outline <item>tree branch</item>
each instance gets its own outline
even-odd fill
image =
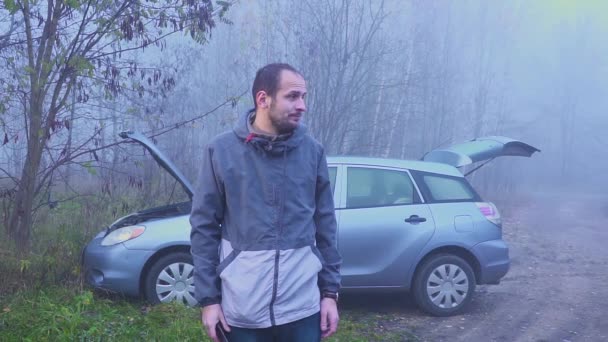
[[[35,67],[33,47],[32,30],[30,18],[30,14],[29,1],[26,0],[23,6],[20,1],[18,3],[22,11],[26,28],[25,32],[27,40],[27,46],[28,64],[31,69],[30,81],[31,89],[35,89],[35,85],[37,84],[37,77],[32,73]]]
[[[4,169],[0,167],[0,171],[1,171],[7,175],[18,187],[20,183],[19,179],[18,179],[10,174],[9,172]]]
[[[222,107],[229,103],[233,103],[245,95],[248,91],[246,90],[239,95],[235,98],[230,98],[225,101],[209,111],[191,119],[176,123],[170,125],[171,127],[165,130],[155,134],[151,134],[150,138],[158,136],[164,134],[168,132],[195,121],[203,118],[213,113]],[[143,134],[147,134],[146,135],[151,133],[154,131],[149,131]]]

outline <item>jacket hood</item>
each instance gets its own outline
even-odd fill
[[[250,144],[257,150],[273,155],[280,155],[297,147],[302,141],[307,131],[306,126],[300,123],[291,134],[286,134],[273,138],[259,134],[250,131],[249,126],[249,121],[255,114],[255,109],[250,109],[241,115],[238,120],[233,129],[238,138],[248,144]]]

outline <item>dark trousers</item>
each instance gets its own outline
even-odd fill
[[[289,323],[272,327],[259,329],[252,329],[233,327],[231,325],[231,332],[226,335],[230,342],[318,342],[321,340],[320,319],[320,313],[314,315]]]

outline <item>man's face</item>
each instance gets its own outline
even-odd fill
[[[271,99],[269,110],[269,118],[272,124],[276,129],[279,134],[289,133],[295,129],[298,125],[306,108],[304,99],[307,92],[305,80],[299,74],[286,70],[281,71],[279,86],[277,92]]]

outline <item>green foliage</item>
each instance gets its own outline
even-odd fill
[[[3,1],[5,8],[10,12],[8,13],[12,15],[14,14],[19,10],[19,6],[16,4],[15,0],[3,0]]]
[[[76,71],[80,74],[88,74],[90,77],[95,68],[93,64],[92,64],[90,60],[84,57],[78,55],[73,57],[72,57],[69,62],[70,66],[76,69]]]
[[[38,184],[35,191],[25,192],[24,188],[18,188],[18,199],[10,215],[34,215],[36,211],[33,198],[40,195],[39,189],[44,189],[52,181],[51,172],[74,161],[69,159],[78,157],[64,148],[59,157],[55,154],[56,150],[38,142],[52,139],[57,145],[65,138],[55,133],[57,123],[68,122],[66,117],[69,107],[74,109],[70,114],[80,116],[84,107],[71,103],[69,95],[74,95],[74,102],[79,103],[94,101],[96,106],[106,107],[95,94],[104,93],[103,99],[113,100],[122,95],[130,96],[134,90],[142,99],[146,94],[154,98],[164,97],[175,88],[175,75],[171,73],[161,74],[160,67],[140,67],[140,63],[132,60],[134,50],[155,47],[163,51],[166,47],[165,37],[173,33],[187,30],[192,38],[199,43],[206,43],[211,32],[216,26],[216,16],[222,16],[231,4],[224,1],[219,15],[210,1],[184,1],[166,0],[162,6],[144,6],[138,1],[88,1],[85,12],[83,0],[61,0],[56,7],[48,8],[54,2],[3,0],[3,14],[16,15],[17,11],[22,11],[20,18],[3,19],[8,33],[2,33],[2,39],[8,42],[0,51],[0,59],[6,61],[6,71],[0,79],[0,93],[11,96],[11,101],[1,101],[0,114],[9,112],[14,116],[24,116],[18,122],[25,122],[34,133],[31,139],[26,139],[28,155],[45,155],[41,158],[29,159],[34,162],[23,164],[30,169],[23,172],[25,184]],[[9,236],[22,248],[29,248],[32,227],[29,220],[23,220],[17,225],[13,223],[9,230],[20,232]],[[129,80],[147,77],[147,86],[138,81],[136,90],[127,86]],[[87,162],[84,166],[92,176],[98,172]],[[102,149],[97,138],[87,140]],[[5,126],[3,144],[9,142]],[[41,161],[50,161],[50,165],[40,166]],[[98,155],[92,151],[92,156],[98,161]],[[35,268],[36,262],[31,259],[31,267]],[[170,33],[162,31],[166,27],[170,27]],[[91,146],[81,146],[85,149]]]
[[[88,173],[95,176],[97,173],[96,169],[91,165],[91,162],[86,162],[81,165],[86,169]]]
[[[46,290],[23,292],[18,294],[9,301],[1,302],[0,323],[0,341],[22,341],[92,340],[145,341],[209,341],[204,338],[198,314],[199,310],[176,304],[162,305],[150,307],[141,303],[131,303],[121,300],[113,300],[96,296],[89,290],[82,291],[59,287],[52,287]]]
[[[45,208],[40,210],[37,216],[37,222],[33,228],[32,235],[32,249],[30,253],[17,253],[10,240],[3,236],[5,228],[0,226],[0,274],[11,275],[6,277],[0,277],[0,298],[21,290],[32,290],[42,288],[55,284],[67,284],[73,286],[80,284],[80,256],[83,248],[93,236],[118,217],[132,211],[136,205],[134,200],[126,198],[115,200],[101,196],[97,196],[61,202],[52,210]],[[61,200],[60,195],[56,200]]]
[[[112,341],[210,341],[205,335],[200,322],[200,310],[196,308],[189,308],[177,303],[152,306],[139,302],[130,302],[117,298],[104,298],[87,290],[82,291],[63,287],[54,286],[38,291],[25,291],[17,294],[4,302],[0,301],[0,340],[5,341],[75,341],[107,340]],[[325,341],[332,342],[403,341],[416,341],[415,337],[384,330],[379,328],[373,314],[368,314],[365,320],[355,319],[345,312],[342,316],[338,333]]]
[[[79,9],[81,5],[79,1],[77,0],[65,0],[65,2],[70,8]]]
[[[84,231],[75,229],[63,225],[56,230],[35,229],[34,251],[25,255],[17,253],[14,248],[10,248],[5,240],[0,244],[0,248],[4,251],[0,265],[0,274],[8,274],[8,277],[0,277],[0,298],[20,289],[28,288],[29,289],[42,288],[51,284],[63,283],[68,284],[75,284],[79,283],[80,263],[79,256],[85,242],[89,237],[85,237]]]
[[[30,65],[24,67],[24,71],[28,74],[32,75],[36,72],[35,71]]]

